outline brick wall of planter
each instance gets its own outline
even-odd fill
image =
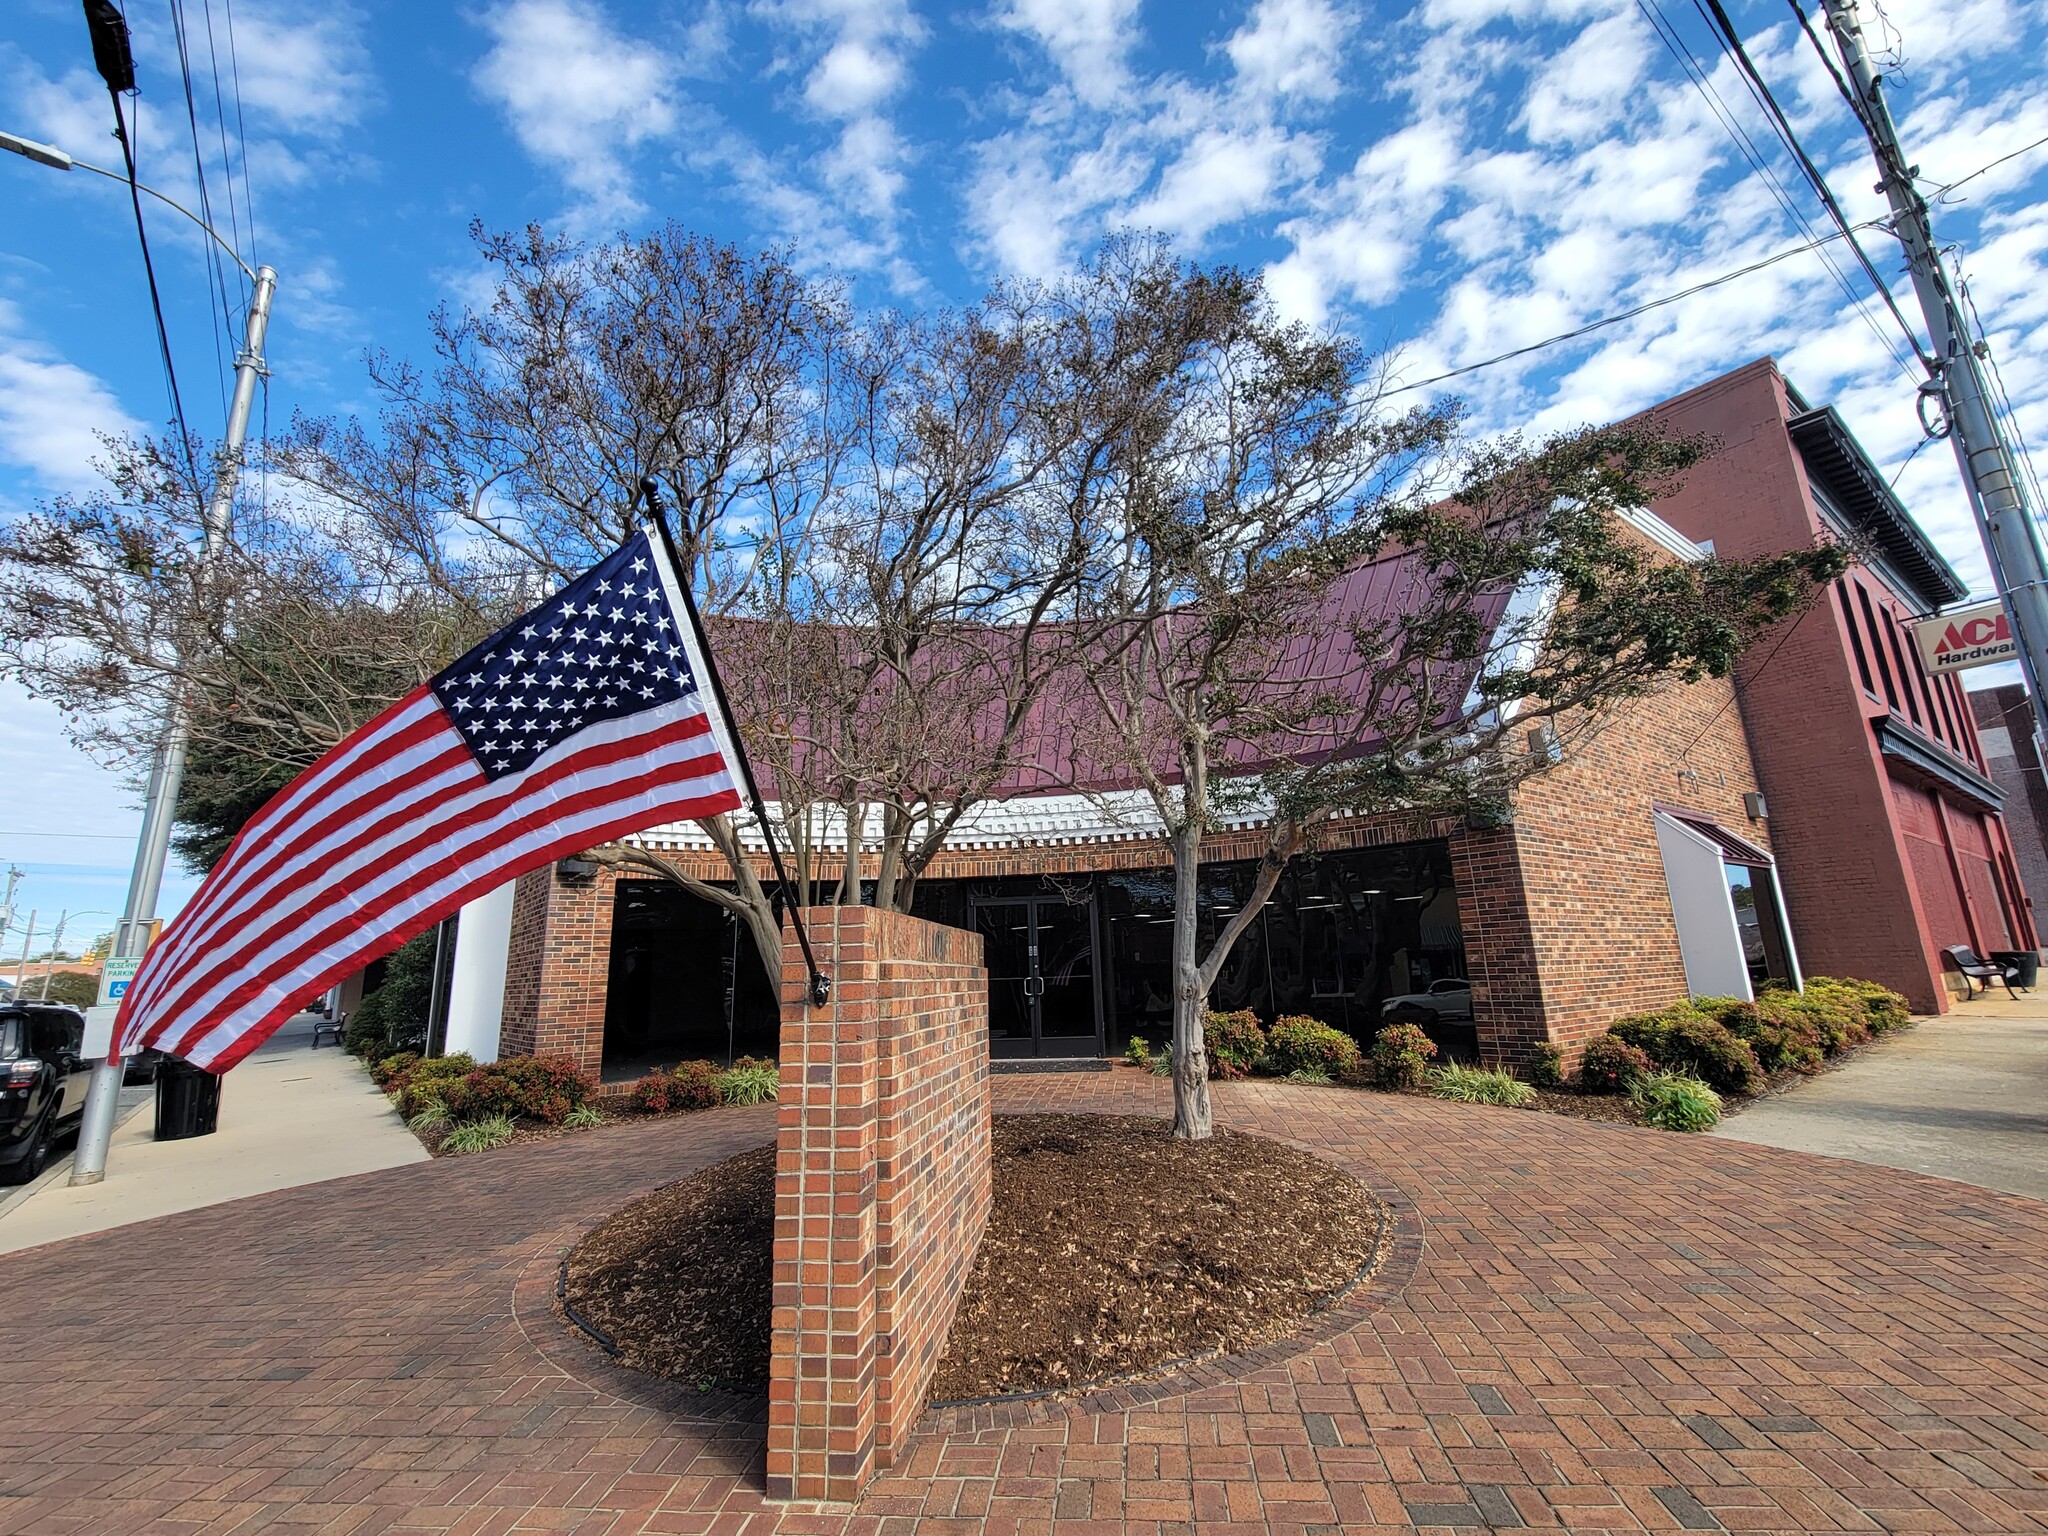
[[[565,877],[554,864],[521,876],[516,884],[501,1027],[500,1054],[566,1055],[594,1077],[602,1062],[606,991],[608,986],[615,879],[609,870]]]
[[[871,907],[809,908],[804,915],[833,991],[828,1004],[814,1008],[806,997],[807,974],[793,936],[784,945],[767,1490],[778,1501],[846,1503],[894,1460],[916,1420],[987,1220],[991,1200],[987,981],[980,936]]]

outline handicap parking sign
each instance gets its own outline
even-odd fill
[[[123,998],[140,965],[141,956],[109,957],[104,962],[101,983],[100,1000],[102,1004],[117,1003]]]

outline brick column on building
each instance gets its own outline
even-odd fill
[[[609,869],[598,868],[592,873],[564,875],[556,864],[519,876],[514,894],[499,1053],[564,1056],[594,1076],[602,1065],[605,1006],[608,984],[615,878]]]
[[[990,1205],[987,986],[979,935],[867,907],[809,908],[803,915],[832,986],[829,1004],[809,1006],[807,971],[793,939],[784,946],[767,1492],[776,1501],[844,1504],[893,1461],[916,1420],[987,1220]]]
[[[1526,1067],[1534,1058],[1536,1045],[1547,1038],[1547,1025],[1535,946],[1514,828],[1469,829],[1452,837],[1449,843],[1479,1050],[1483,1061],[1490,1066]]]

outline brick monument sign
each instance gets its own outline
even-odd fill
[[[987,976],[980,935],[869,907],[808,908],[802,915],[833,991],[824,1008],[808,1005],[806,968],[792,939],[784,947],[767,1492],[779,1501],[851,1502],[874,1474],[891,1465],[917,1418],[988,1218],[991,1199]]]

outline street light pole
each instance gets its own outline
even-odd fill
[[[148,947],[190,738],[183,701],[176,703],[157,747],[146,794],[143,820],[127,899],[111,953],[115,957],[139,957]],[[201,582],[227,539],[255,390],[260,377],[267,372],[263,352],[276,277],[274,268],[258,266],[242,346],[236,357],[234,390],[214,486],[204,514]],[[117,1041],[104,1060],[95,1062],[69,1183],[76,1186],[102,1181],[124,1071]]]

